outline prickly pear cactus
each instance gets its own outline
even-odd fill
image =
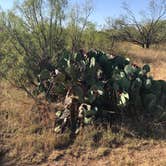
[[[122,56],[111,56],[101,51],[95,50],[91,50],[87,53],[81,51],[78,53],[71,54],[66,52],[59,58],[58,65],[51,71],[45,69],[40,72],[38,79],[38,87],[35,91],[36,94],[43,93],[48,100],[55,101],[61,101],[64,103],[65,109],[56,113],[57,119],[57,125],[55,129],[56,132],[63,132],[65,128],[69,127],[75,130],[80,126],[92,123],[103,115],[102,110],[109,110],[104,112],[105,117],[109,117],[111,112],[127,111],[126,107],[131,106],[133,110],[140,109],[150,112],[153,111],[166,108],[166,83],[163,81],[157,81],[150,77],[148,73],[150,72],[150,66],[146,64],[141,68],[136,65],[131,63],[129,59]]]

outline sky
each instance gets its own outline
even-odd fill
[[[90,18],[90,20],[98,24],[98,25],[102,24],[101,25],[105,23],[106,18],[110,16],[111,17],[117,17],[125,12],[123,11],[122,7],[122,4],[124,1],[128,3],[135,13],[139,13],[142,10],[146,9],[147,5],[150,0],[93,0],[94,11],[93,12]],[[6,10],[11,8],[15,0],[0,0],[0,6],[4,9]],[[69,0],[70,3],[76,3],[81,4],[86,1],[84,0]]]

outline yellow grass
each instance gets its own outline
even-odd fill
[[[39,113],[33,111],[31,107],[34,107],[34,101],[26,95],[24,91],[11,86],[8,82],[0,82],[0,165],[15,165],[16,163],[19,165],[26,165],[35,163],[39,163],[45,159],[52,150],[56,147],[62,146],[68,143],[69,138],[65,135],[60,136],[62,137],[57,137],[54,132],[52,132],[53,128],[54,127],[50,128],[44,123],[38,119],[40,118]],[[5,149],[7,149],[8,153],[3,155]]]
[[[149,64],[151,67],[151,72],[150,74],[156,79],[161,79],[166,80],[166,51],[164,48],[164,46],[165,46],[166,49],[166,45],[162,45],[163,48],[159,47],[158,49],[145,49],[140,47],[140,46],[128,43],[124,42],[126,43],[119,43],[117,46],[118,50],[119,48],[121,52],[127,54],[128,57],[135,63],[142,66],[144,64]]]

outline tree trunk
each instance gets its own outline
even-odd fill
[[[149,35],[146,40],[146,46],[145,44],[147,50],[148,49],[150,48],[151,41]]]
[[[150,45],[150,43],[148,41],[146,44],[146,48],[149,49]]]

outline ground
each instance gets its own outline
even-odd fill
[[[131,144],[131,139],[129,144],[129,142],[117,148],[111,149],[109,153],[110,154],[104,153],[107,150],[103,148],[100,148],[96,151],[102,151],[101,154],[97,154],[100,152],[93,152],[91,151],[79,156],[74,156],[74,154],[66,154],[65,151],[61,151],[61,156],[59,160],[54,159],[56,160],[53,162],[46,162],[48,163],[41,165],[44,166],[55,166],[55,165],[59,166],[64,165],[68,166],[69,165],[74,166],[72,165],[81,166],[91,165],[94,166],[122,166],[126,165],[129,166],[133,165],[138,166],[138,165],[143,166],[150,166],[148,165],[157,166],[165,166],[166,162],[166,142],[164,141],[134,140],[133,140]],[[58,153],[55,150],[54,154]]]
[[[5,166],[28,166],[32,165],[35,166],[39,165],[44,166],[71,166],[75,165],[82,166],[80,165],[105,166],[120,166],[131,165],[135,166],[139,165],[144,166],[166,166],[166,123],[149,125],[149,122],[143,121],[137,125],[132,122],[130,126],[124,125],[116,126],[116,130],[110,129],[106,130],[101,128],[89,127],[85,128],[75,139],[72,143],[69,134],[69,133],[57,136],[53,131],[54,114],[47,113],[45,106],[47,103],[40,106],[40,112],[36,112],[36,108],[33,100],[28,97],[23,91],[12,86],[8,82],[1,81],[0,86],[0,161],[0,165]],[[161,79],[166,80],[166,75],[165,71],[166,65],[166,54],[165,50],[145,50],[133,45],[132,47],[123,43],[123,52],[127,51],[130,58],[138,64],[141,65],[145,63],[150,63],[152,70],[152,74],[155,79]]]

